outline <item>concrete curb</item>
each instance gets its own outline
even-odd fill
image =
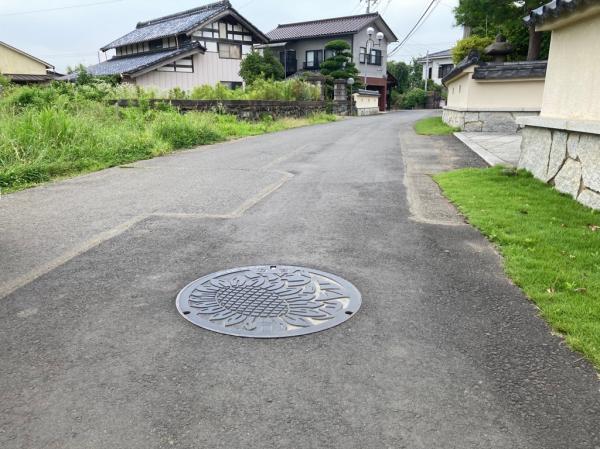
[[[502,165],[507,165],[507,162],[494,155],[472,140],[464,133],[458,132],[453,134],[456,137],[473,151],[481,157],[487,164],[491,166]]]

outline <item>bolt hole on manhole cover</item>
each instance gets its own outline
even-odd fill
[[[238,268],[214,273],[196,280],[183,289],[178,296],[176,303],[178,311],[185,319],[202,328],[224,334],[252,338],[278,338],[298,336],[322,331],[341,324],[354,316],[361,306],[361,294],[351,283],[335,275],[308,268],[289,266],[266,265]]]

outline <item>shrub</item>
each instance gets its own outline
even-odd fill
[[[490,37],[484,37],[473,35],[457,42],[457,43],[453,50],[453,60],[455,64],[459,64],[462,60],[466,58],[472,50],[476,50],[484,57],[485,48],[494,42],[494,39]]]
[[[225,138],[208,123],[200,120],[194,120],[194,117],[189,115],[185,116],[174,113],[164,114],[156,124],[154,128],[154,132],[156,136],[169,143],[172,149],[190,148],[195,146],[214,143],[222,140]]]
[[[263,50],[262,54],[255,51],[251,53],[242,60],[241,64],[240,75],[249,86],[260,80],[283,80],[285,77],[285,69],[281,63],[273,54],[269,48]]]
[[[402,107],[405,109],[412,109],[421,108],[425,106],[427,94],[423,89],[417,88],[413,88],[408,91],[403,97],[402,102]]]

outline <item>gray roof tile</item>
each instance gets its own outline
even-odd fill
[[[380,17],[378,13],[369,14],[312,21],[298,23],[282,24],[267,34],[270,40],[275,42],[280,41],[327,36],[338,35],[353,34],[358,32]]]
[[[514,79],[537,78],[544,78],[546,75],[547,65],[547,61],[525,61],[523,62],[489,63],[476,67],[473,75],[473,79],[483,80],[488,79]]]
[[[158,39],[165,37],[186,33],[200,26],[209,19],[225,11],[231,7],[230,1],[221,1],[197,8],[145,22],[140,22],[135,30],[103,47],[103,51],[113,48]]]
[[[554,0],[532,11],[531,14],[524,18],[524,20],[528,26],[539,26],[550,20],[563,16],[580,8],[589,5],[593,5],[598,3],[598,0]]]
[[[91,75],[98,76],[103,76],[125,74],[131,74],[139,71],[159,64],[164,61],[179,55],[194,51],[195,50],[202,51],[203,47],[197,43],[183,48],[166,51],[156,52],[123,57],[116,57],[102,63],[88,67],[87,70]]]

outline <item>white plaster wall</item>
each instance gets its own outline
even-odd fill
[[[480,81],[472,79],[475,65],[466,69],[463,75],[447,83],[448,93],[448,107],[472,110],[501,110],[518,111],[525,110],[529,111],[541,109],[544,92],[544,79],[525,79],[490,81]]]
[[[231,59],[220,59],[218,53],[208,52],[204,54],[197,54],[193,56],[194,66],[194,73],[164,72],[156,70],[140,76],[136,78],[136,84],[148,88],[153,88],[163,91],[167,91],[173,88],[178,87],[184,90],[188,91],[198,86],[207,85],[215,85],[221,82],[242,82],[243,80],[239,75],[241,60]]]
[[[354,99],[357,109],[370,109],[379,107],[379,97],[377,96],[368,95],[354,94]]]
[[[552,36],[547,74],[541,116],[551,118],[559,118],[575,120],[600,120],[600,15],[598,9],[591,17],[580,17],[580,20],[558,29],[552,30]]]

